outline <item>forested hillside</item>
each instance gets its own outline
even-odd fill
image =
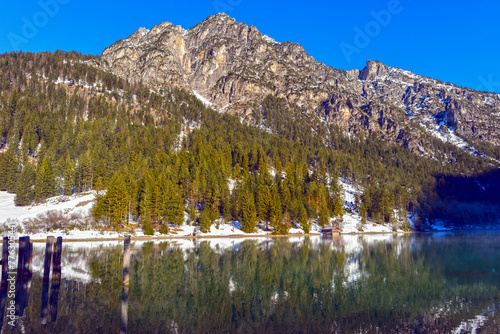
[[[497,169],[496,163],[474,155],[430,136],[428,140],[450,154],[440,157],[423,158],[398,145],[388,143],[376,135],[346,134],[336,125],[326,123],[284,100],[270,95],[253,108],[259,111],[254,117],[247,118],[221,113],[206,107],[192,94],[179,88],[167,88],[156,91],[144,86],[131,83],[99,68],[100,57],[60,51],[53,53],[8,53],[0,55],[0,132],[2,136],[0,160],[0,189],[16,193],[16,205],[26,205],[59,194],[66,195],[97,190],[100,194],[93,213],[96,220],[101,220],[111,227],[119,229],[132,222],[139,222],[148,234],[156,229],[166,234],[171,224],[182,224],[187,212],[189,222],[197,223],[205,231],[220,219],[241,221],[244,232],[253,231],[259,222],[282,234],[297,222],[306,232],[312,219],[322,225],[342,216],[344,210],[358,210],[364,221],[405,224],[407,211],[416,212],[422,218],[438,218],[441,208],[462,202],[450,197],[445,184],[452,178],[473,178]],[[338,182],[339,176],[365,189],[354,208],[344,206]],[[499,216],[498,203],[488,203],[488,218],[475,208],[473,218],[494,219]],[[476,203],[484,203],[480,195],[472,200]],[[496,187],[495,182],[486,186]]]

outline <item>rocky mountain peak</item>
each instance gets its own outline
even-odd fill
[[[361,80],[371,80],[377,77],[381,77],[385,75],[388,75],[389,71],[389,69],[386,65],[379,61],[376,61],[368,60],[364,69],[360,71],[359,78]]]
[[[236,20],[225,13],[224,12],[220,12],[220,13],[215,14],[208,17],[205,21],[208,20],[210,20],[231,21],[235,22],[234,21]]]
[[[311,110],[328,97],[327,90],[335,81],[334,70],[316,61],[306,53],[301,45],[289,42],[279,43],[270,37],[263,34],[254,26],[238,22],[222,12],[208,18],[192,28],[185,30],[168,22],[157,25],[149,31],[141,29],[127,38],[116,42],[102,53],[103,67],[133,81],[155,86],[178,85],[196,91],[213,102],[215,107],[243,110],[242,106],[249,102],[260,101],[269,93],[290,99],[293,103],[305,104]]]

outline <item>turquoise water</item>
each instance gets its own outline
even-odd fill
[[[12,332],[21,332],[21,324],[26,333],[119,333],[123,305],[127,312],[127,328],[129,333],[386,333],[465,332],[477,327],[485,333],[498,331],[499,316],[495,311],[500,304],[500,233],[438,233],[434,234],[343,236],[337,241],[314,237],[241,240],[237,239],[207,239],[161,242],[135,243],[132,248],[128,304],[122,302],[122,287],[123,245],[118,243],[105,246],[94,244],[63,244],[62,279],[59,295],[57,320],[40,325],[42,274],[37,265],[43,263],[44,245],[34,245],[33,272],[27,310]],[[4,333],[11,330],[4,319]]]

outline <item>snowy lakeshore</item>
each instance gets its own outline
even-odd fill
[[[119,232],[100,228],[89,223],[91,219],[91,211],[96,199],[96,192],[67,196],[56,196],[48,199],[43,203],[39,203],[26,206],[15,206],[14,201],[15,195],[5,192],[0,192],[0,225],[4,234],[8,224],[15,224],[18,235],[28,235],[32,241],[43,241],[49,235],[59,235],[68,240],[99,240],[120,239],[126,234],[130,234],[137,239],[164,239],[197,237],[257,237],[272,236],[272,232],[265,230],[263,225],[258,225],[257,231],[253,233],[246,233],[241,230],[241,225],[238,221],[222,222],[217,226],[213,224],[208,233],[200,233],[199,227],[186,224],[179,226],[171,226],[168,234],[161,234],[157,231],[153,236],[145,234],[140,226]],[[356,213],[346,212],[343,217],[343,221],[341,229],[343,234],[357,233],[385,233],[404,232],[400,229],[394,231],[393,226],[370,223],[362,225],[362,232],[359,229],[361,219]],[[66,221],[66,227],[47,229],[43,232],[39,231],[41,223],[44,219],[61,220]],[[349,185],[343,184],[345,191],[344,197],[346,206],[352,206],[354,202],[354,190]],[[304,231],[297,225],[289,229],[289,235],[304,235]],[[320,233],[321,227],[313,221],[310,231],[312,235]],[[37,224],[36,228],[32,227]]]

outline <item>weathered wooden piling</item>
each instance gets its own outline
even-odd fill
[[[15,316],[22,316],[24,308],[23,304],[25,299],[24,283],[25,278],[24,273],[25,267],[25,263],[27,256],[28,251],[29,253],[29,237],[20,237],[19,239],[18,262],[16,282],[15,307]]]
[[[122,334],[127,333],[128,327],[128,305],[129,283],[129,278],[130,256],[130,247],[131,235],[126,235],[124,242],[124,250],[123,273],[123,278],[122,297],[121,312],[120,333]]]
[[[27,249],[25,253],[24,270],[23,274],[24,276],[24,280],[23,284],[24,294],[23,307],[21,311],[21,316],[23,315],[24,311],[28,306],[29,295],[31,286],[32,276],[32,265],[33,247],[33,243],[29,241],[29,237],[27,237]]]
[[[9,267],[8,259],[9,251],[8,253],[9,242],[8,244],[9,238],[4,236],[3,240],[2,255],[2,270],[1,274],[0,297],[0,329],[3,324],[3,320],[5,312],[6,301],[8,286],[8,273]]]
[[[51,235],[47,237],[46,246],[44,264],[44,269],[42,290],[41,303],[41,314],[40,316],[41,320],[41,324],[45,325],[47,323],[48,315],[49,286],[50,284],[50,272],[52,260],[53,248],[54,239]]]
[[[123,285],[129,285],[129,277],[130,257],[130,249],[131,235],[126,235],[124,241],[124,252],[123,273]]]
[[[51,320],[52,322],[56,321],[57,317],[58,299],[60,287],[61,277],[61,264],[62,242],[62,237],[57,237],[57,241],[54,245],[54,251],[52,264],[53,270],[49,301],[49,312],[51,316]]]

